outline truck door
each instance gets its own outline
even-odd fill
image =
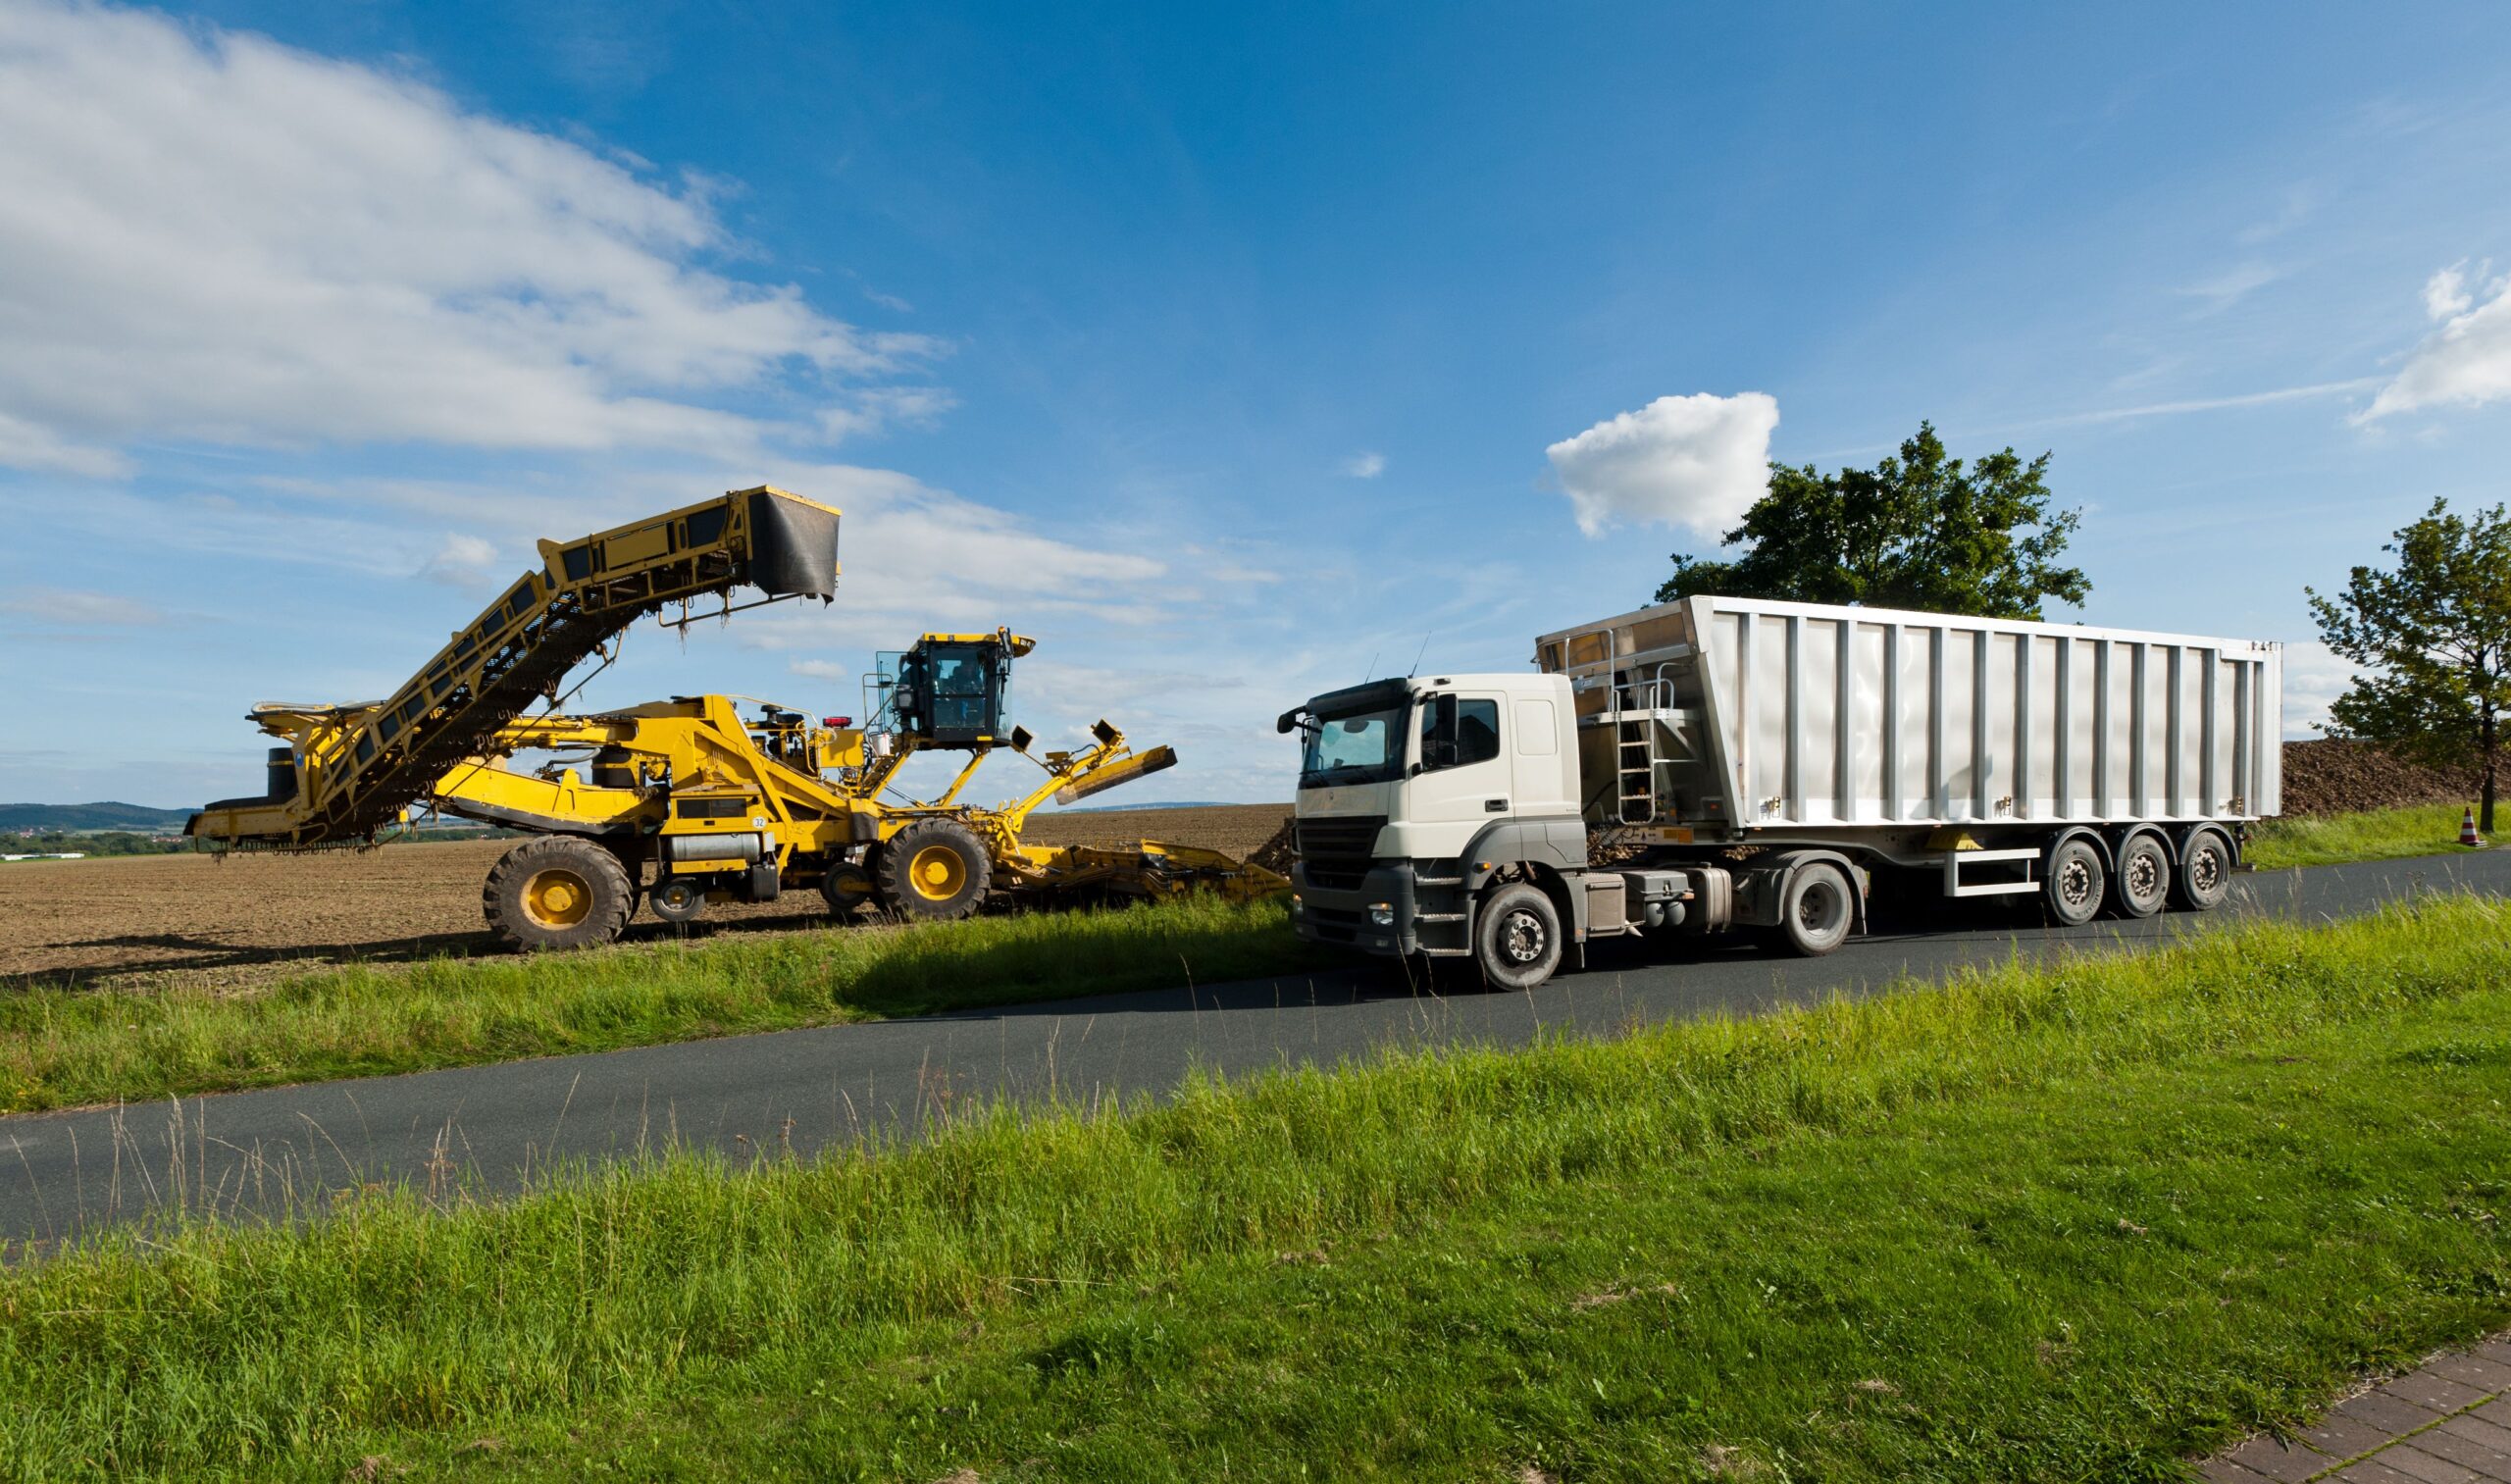
[[[1504,745],[1502,698],[1495,695],[1441,692],[1417,708],[1421,718],[1415,756],[1419,771],[1411,777],[1406,810],[1407,819],[1417,824],[1450,827],[1433,833],[1442,853],[1460,852],[1483,824],[1512,812],[1512,768]]]

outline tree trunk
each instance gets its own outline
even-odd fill
[[[2483,770],[2480,833],[2489,836],[2494,828],[2499,744],[2496,718],[2492,711],[2488,709],[2482,714],[2482,748]]]

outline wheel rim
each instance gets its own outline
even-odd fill
[[[589,882],[582,875],[570,869],[552,867],[537,872],[527,882],[521,898],[525,915],[538,926],[546,929],[561,929],[575,926],[585,921],[591,911],[593,895]]]
[[[1503,953],[1514,964],[1527,965],[1539,961],[1547,950],[1548,933],[1542,919],[1530,910],[1518,907],[1507,914],[1502,923],[1499,938]]]
[[[1842,910],[1843,899],[1837,888],[1828,881],[1819,881],[1808,886],[1800,896],[1797,917],[1800,933],[1810,940],[1820,941],[1832,935],[1837,929]]]
[[[958,851],[948,845],[931,844],[917,851],[910,859],[907,872],[910,888],[922,898],[933,901],[946,901],[957,896],[968,879],[967,864]]]
[[[2081,855],[2071,855],[2060,866],[2058,876],[2059,896],[2068,906],[2079,908],[2086,904],[2093,895],[2092,873],[2090,865]]]
[[[698,890],[692,883],[675,882],[664,886],[655,893],[656,903],[666,912],[684,912],[695,905],[698,896]]]
[[[2219,848],[2211,844],[2200,846],[2190,864],[2191,885],[2196,895],[2203,896],[2212,896],[2221,889],[2225,878],[2223,855]]]
[[[2141,902],[2159,896],[2163,888],[2161,863],[2157,852],[2149,848],[2132,851],[2127,862],[2125,873],[2125,886],[2129,899]]]

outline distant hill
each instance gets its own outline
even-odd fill
[[[0,803],[0,834],[29,829],[66,832],[128,831],[142,833],[171,833],[179,831],[193,811],[184,809],[162,809],[112,801],[77,804]]]

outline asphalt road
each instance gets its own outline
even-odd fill
[[[108,1222],[147,1221],[176,1207],[264,1213],[374,1181],[508,1192],[536,1177],[677,1141],[733,1154],[809,1152],[878,1128],[912,1134],[936,1110],[975,1096],[1058,1097],[1086,1102],[1172,1090],[1193,1067],[1227,1075],[1306,1061],[1329,1065],[1394,1046],[1523,1043],[1541,1032],[1607,1036],[1631,1025],[1870,993],[1901,978],[2083,947],[2143,948],[2246,913],[2316,919],[2353,915],[2423,889],[2511,890],[2511,850],[2241,876],[2226,911],[2049,930],[2026,908],[1988,906],[1898,930],[1890,919],[1829,957],[1808,961],[1740,946],[1601,944],[1586,973],[1563,976],[1532,994],[1440,993],[1375,965],[1317,975],[1056,1001],[918,1019],[834,1027],[101,1109],[0,1118],[0,1245],[66,1239]]]

